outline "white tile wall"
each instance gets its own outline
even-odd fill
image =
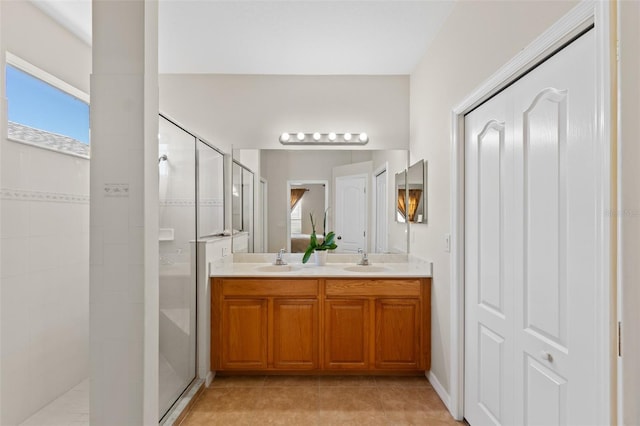
[[[91,169],[90,260],[91,292],[90,339],[91,363],[90,422],[95,425],[126,425],[157,424],[158,420],[158,234],[158,161],[157,2],[149,1],[130,2],[94,2],[91,90],[92,105],[91,124],[92,148]],[[127,197],[111,197],[104,187],[110,184],[128,185],[129,192]],[[121,281],[113,281],[112,270],[126,271],[128,275],[115,277]]]
[[[1,148],[3,152],[1,167],[2,189],[2,217],[0,241],[2,251],[0,288],[2,305],[0,323],[3,374],[0,385],[3,397],[2,417],[0,423],[4,426],[18,424],[87,377],[89,372],[89,225],[89,161],[3,139]]]

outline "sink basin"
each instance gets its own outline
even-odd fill
[[[275,265],[271,264],[273,265],[270,265],[260,266],[255,269],[262,272],[289,272],[297,269],[295,266],[291,265]]]
[[[354,265],[346,267],[343,269],[350,272],[356,272],[360,273],[362,272],[367,273],[371,273],[387,271],[389,269],[387,268],[382,266],[368,265]]]

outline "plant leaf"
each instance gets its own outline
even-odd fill
[[[305,252],[305,253],[302,259],[302,263],[305,264],[306,264],[314,250],[314,248],[310,246],[309,246]]]
[[[310,215],[310,219],[312,227],[312,234],[315,235],[316,233],[315,223],[314,220],[312,212],[310,212],[309,215]]]
[[[334,243],[335,233],[332,231],[326,235],[326,236],[324,240],[323,245],[330,245]]]

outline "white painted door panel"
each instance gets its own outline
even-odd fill
[[[341,252],[351,252],[355,253],[360,249],[367,250],[366,237],[367,218],[366,175],[358,176],[344,176],[336,177],[335,182],[336,204],[335,230],[337,247],[336,251]]]
[[[596,366],[597,342],[594,319],[598,279],[595,269],[598,241],[598,186],[593,171],[596,167],[594,35],[590,31],[466,117],[465,200],[465,416],[471,425],[595,425],[598,411]]]
[[[504,424],[506,419],[513,418],[513,375],[509,373],[514,370],[513,349],[513,303],[508,303],[513,299],[512,280],[512,249],[508,232],[509,214],[505,201],[509,199],[510,183],[506,176],[510,171],[512,147],[507,145],[512,129],[506,125],[508,106],[506,102],[493,102],[470,113],[466,118],[466,202],[467,209],[465,229],[467,240],[466,270],[465,355],[465,382],[473,385],[465,385],[465,416],[471,424],[495,425]]]
[[[596,374],[598,346],[595,317],[599,278],[596,271],[600,212],[597,206],[599,185],[595,178],[596,164],[595,107],[596,103],[595,76],[594,35],[591,31],[545,62],[514,88],[514,126],[523,130],[515,134],[515,157],[519,173],[513,178],[522,189],[523,196],[516,199],[518,225],[513,233],[523,251],[516,264],[516,310],[521,313],[516,339],[519,357],[526,362],[518,364],[517,375],[535,382],[521,388],[524,392],[517,400],[522,402],[521,415],[515,422],[529,425],[544,424],[537,421],[539,400],[546,400],[546,424],[595,425],[598,417],[598,378]]]

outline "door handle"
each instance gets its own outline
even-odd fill
[[[553,362],[553,357],[550,352],[545,351],[541,351],[540,354],[541,358],[549,362]]]
[[[340,234],[338,237],[337,235],[337,240],[341,240],[342,238]]]

